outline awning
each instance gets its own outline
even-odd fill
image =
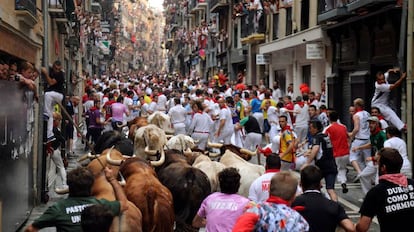
[[[267,43],[264,44],[259,46],[259,53],[262,54],[269,53],[281,50],[287,48],[294,47],[299,45],[304,44],[307,42],[312,41],[322,40],[324,38],[322,29],[319,25],[318,27],[311,29],[299,32],[295,34],[287,36],[278,40]]]

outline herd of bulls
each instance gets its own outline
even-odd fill
[[[255,154],[231,145],[210,144],[211,147],[220,148],[219,162],[214,160],[204,153],[193,151],[196,146],[195,141],[190,137],[185,135],[167,136],[165,131],[170,132],[162,126],[168,126],[168,118],[164,121],[164,117],[169,117],[164,114],[162,120],[157,119],[157,123],[153,123],[149,120],[138,119],[128,125],[130,132],[128,138],[116,131],[105,132],[95,146],[95,152],[100,155],[93,156],[89,155],[90,161],[86,163],[82,161],[93,173],[95,177],[95,182],[92,189],[92,193],[95,197],[110,200],[115,200],[115,194],[110,183],[106,180],[103,170],[107,166],[119,173],[119,180],[123,182],[124,191],[129,201],[129,207],[122,215],[114,219],[111,231],[199,231],[190,225],[204,199],[211,193],[219,190],[217,174],[226,167],[234,167],[239,170],[241,177],[241,185],[238,193],[247,197],[250,184],[265,171],[263,166],[253,164],[247,161]]]

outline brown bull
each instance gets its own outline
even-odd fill
[[[124,160],[120,167],[120,171],[126,180],[126,184],[124,188],[127,198],[131,201],[141,210],[143,218],[142,223],[144,232],[155,232],[162,231],[164,232],[173,231],[174,225],[174,216],[173,201],[171,193],[165,186],[160,183],[153,168],[146,161],[139,157],[135,157]],[[121,160],[113,161],[111,157],[107,156],[108,161],[114,164],[118,163],[119,164]]]
[[[119,167],[110,165],[107,164],[105,155],[103,155],[91,161],[88,165],[88,169],[92,172],[95,177],[95,180],[91,192],[92,195],[99,199],[105,199],[111,201],[116,200],[115,193],[111,184],[107,180],[103,171],[106,165],[110,167],[116,172]],[[115,217],[111,226],[111,231],[128,232],[142,232],[142,215],[140,210],[135,206],[133,202],[128,201],[128,208],[123,212],[122,216]],[[101,154],[106,154],[111,153],[111,156],[115,157],[122,158],[121,153],[114,149],[107,149]]]
[[[134,119],[127,122],[127,125],[129,130],[128,134],[128,138],[132,140],[133,142],[136,130],[140,128],[141,127],[148,125],[148,119],[145,117],[135,117]]]
[[[256,152],[253,152],[249,150],[242,148],[239,147],[232,144],[213,143],[209,142],[208,142],[207,146],[213,148],[219,148],[220,150],[220,154],[221,156],[224,155],[227,150],[229,150],[243,159],[247,161],[251,160],[252,156],[256,156]]]
[[[173,150],[167,150],[165,156],[165,162],[160,166],[156,168],[160,182],[170,190],[173,196],[175,217],[176,219],[176,231],[184,232],[185,231],[199,231],[191,226],[192,221],[198,210],[202,202],[211,192],[211,187],[207,175],[199,169],[191,166],[187,161],[187,158],[178,152]]]

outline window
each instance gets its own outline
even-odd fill
[[[277,40],[278,38],[278,28],[279,18],[279,14],[275,14],[271,15],[273,16],[273,29],[272,38],[273,40]]]
[[[310,86],[311,74],[311,65],[304,65],[306,66],[302,66],[302,83],[306,83],[309,87]]]
[[[286,8],[286,36],[292,34],[292,7],[288,7],[290,8]]]
[[[305,29],[309,28],[309,0],[302,0],[301,5],[301,30],[305,30]]]

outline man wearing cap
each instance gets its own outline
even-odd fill
[[[373,158],[380,149],[384,147],[384,143],[387,138],[385,132],[381,129],[379,120],[377,116],[372,116],[367,119],[369,124],[370,134],[370,138],[369,143],[359,146],[353,147],[351,152],[357,152],[366,149],[371,149],[371,157],[366,158],[365,163],[366,167],[363,169],[359,175],[360,177],[361,187],[364,194],[366,194],[372,187],[372,183],[376,181],[377,167],[374,162],[375,158]]]

